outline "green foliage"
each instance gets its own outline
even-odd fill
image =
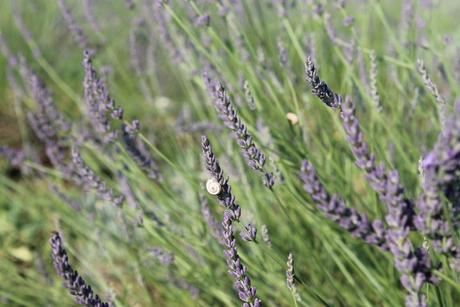
[[[102,29],[101,35],[95,32],[85,18],[82,1],[66,1],[93,45],[100,45],[95,56],[96,67],[110,66],[107,81],[111,95],[125,111],[125,124],[139,118],[141,125],[140,137],[158,162],[164,181],[154,182],[138,167],[121,142],[116,140],[110,153],[91,141],[84,142],[81,149],[84,160],[115,191],[124,193],[118,175],[126,177],[139,208],[126,203],[121,209],[65,179],[46,159],[43,147],[26,123],[26,112],[36,107],[34,101],[13,91],[6,78],[7,59],[0,57],[0,144],[23,148],[35,148],[38,159],[25,161],[19,170],[2,161],[0,179],[0,302],[6,306],[74,306],[73,301],[52,266],[48,241],[53,230],[61,231],[72,265],[105,301],[110,297],[118,306],[234,306],[240,303],[227,270],[223,248],[215,238],[201,213],[200,195],[205,195],[217,221],[222,221],[223,209],[204,187],[208,175],[203,167],[199,133],[180,129],[178,120],[185,112],[185,126],[200,122],[222,126],[203,81],[202,74],[205,67],[212,65],[230,92],[234,105],[257,145],[268,157],[267,165],[281,174],[271,192],[264,186],[259,174],[248,167],[237,143],[226,127],[206,131],[242,210],[238,231],[250,222],[258,227],[257,242],[245,242],[236,236],[240,255],[265,306],[402,306],[405,294],[391,256],[352,237],[324,216],[316,207],[302,188],[298,175],[302,159],[307,158],[315,165],[322,180],[331,193],[338,193],[352,206],[377,219],[384,219],[386,208],[368,185],[362,172],[356,167],[337,114],[311,95],[304,79],[304,60],[313,47],[321,76],[336,91],[354,98],[365,135],[378,159],[399,170],[408,195],[415,199],[421,190],[417,162],[432,146],[441,128],[436,101],[426,89],[416,67],[416,60],[423,57],[431,77],[448,103],[452,105],[458,93],[457,17],[460,8],[455,1],[441,1],[432,11],[420,4],[413,8],[414,22],[405,19],[400,1],[352,1],[344,8],[329,0],[325,7],[340,40],[355,48],[352,59],[347,58],[348,49],[327,35],[327,16],[315,14],[316,4],[299,1],[281,17],[270,1],[242,1],[243,13],[238,15],[233,6],[226,16],[219,16],[219,10],[232,1],[216,1],[204,6],[200,1],[171,1],[160,9],[169,14],[168,29],[175,48],[184,52],[184,62],[174,62],[173,51],[164,42],[158,20],[138,0],[133,10],[128,10],[122,1],[95,1],[94,11]],[[0,30],[13,52],[23,54],[52,91],[58,108],[74,122],[72,143],[79,137],[79,128],[88,125],[83,98],[82,49],[72,40],[56,2],[42,1],[14,1],[34,40],[27,40],[15,24],[12,1],[0,3]],[[425,286],[430,306],[456,306],[460,300],[460,286],[457,273],[447,268],[444,258],[438,257],[445,270],[435,272],[441,279],[440,285]],[[145,17],[144,38],[149,52],[144,74],[137,76],[132,67],[129,36],[138,17]],[[360,56],[369,74],[371,49],[376,51],[379,72],[377,82],[382,108],[380,113],[372,101],[368,85],[360,76]],[[295,302],[286,282],[286,263],[289,251],[295,255],[295,277],[301,301]],[[157,245],[175,255],[174,266],[164,266],[149,251]],[[256,110],[251,110],[246,102],[241,78],[247,80],[255,100]],[[82,208],[77,212],[54,193],[50,186],[55,186]],[[210,27],[197,27],[190,15],[211,14]],[[277,40],[282,40],[287,52],[288,64],[280,65]],[[262,239],[262,225],[267,225],[272,243],[271,248]],[[352,27],[343,27],[343,19],[351,15],[356,18]],[[293,125],[285,116],[290,111],[300,120]],[[43,56],[34,58],[31,50],[38,45]],[[187,288],[192,285],[201,291],[195,298]],[[136,226],[140,212],[144,214],[142,227]],[[453,38],[452,44],[443,44],[445,34]],[[260,61],[260,49],[264,54],[268,69]],[[421,30],[416,24],[420,19],[427,23]],[[250,60],[244,60],[243,51],[250,53]],[[444,69],[445,77],[437,70],[440,64]],[[160,225],[152,217],[153,213],[161,220]],[[414,237],[421,244],[423,237]]]

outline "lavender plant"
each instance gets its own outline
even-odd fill
[[[224,174],[213,152],[209,141],[206,136],[202,136],[201,142],[205,164],[210,175],[221,185],[222,189],[217,197],[221,204],[226,208],[222,224],[223,229],[222,233],[225,250],[225,255],[227,259],[228,271],[235,279],[235,288],[238,292],[238,296],[243,303],[243,307],[254,307],[261,306],[262,302],[256,295],[256,288],[251,285],[251,280],[248,275],[245,267],[237,251],[236,242],[233,232],[233,222],[239,220],[241,213],[241,208],[235,202],[235,198],[232,194],[230,185],[228,183],[228,179],[224,179]],[[249,232],[246,237],[254,240],[256,232],[255,228],[249,227],[245,232]]]
[[[138,0],[122,1],[19,1],[2,1],[0,15],[0,156],[0,196],[0,279],[0,306],[71,306],[75,300],[90,306],[261,306],[292,306],[404,306],[456,306],[460,300],[459,269],[458,143],[460,107],[452,108],[452,101],[458,94],[458,49],[452,13],[460,7],[456,1],[314,1],[235,1],[231,0],[149,1]],[[51,259],[47,242],[50,229],[72,234],[73,254],[92,274],[91,286],[104,290],[105,303],[70,265],[60,235],[53,235]],[[304,57],[308,56],[305,74],[315,96],[338,113],[338,117],[315,104],[299,83]],[[220,119],[216,119],[203,96],[202,73],[207,71],[206,86]],[[206,136],[198,143],[197,133],[219,140],[220,164]],[[378,114],[372,111],[382,101],[386,102]],[[203,198],[203,180],[210,195]],[[207,175],[199,161],[204,157]],[[52,264],[57,264],[58,274],[52,272]],[[229,144],[226,129],[234,138]],[[377,162],[389,156],[388,164]],[[433,111],[440,110],[440,121]],[[214,198],[222,205],[214,207]]]
[[[266,157],[255,145],[252,138],[249,134],[246,127],[238,116],[236,111],[231,103],[229,95],[222,84],[214,81],[205,76],[205,82],[214,100],[214,103],[220,117],[228,128],[232,130],[237,141],[241,148],[249,166],[253,169],[262,172],[264,175],[264,184],[271,189],[274,184],[274,177],[272,173],[268,173],[264,168]]]
[[[417,203],[419,209],[419,213],[415,219],[415,225],[422,233],[432,239],[433,247],[438,251],[453,257],[454,265],[458,267],[458,262],[460,257],[458,247],[455,242],[451,226],[448,221],[443,202],[442,197],[446,197],[451,203],[451,220],[453,228],[458,228],[459,220],[458,187],[458,179],[457,175],[459,168],[458,156],[459,128],[458,120],[460,108],[460,104],[457,104],[455,112],[447,121],[444,129],[439,136],[437,141],[432,151],[428,153],[422,162],[423,180],[423,192]]]
[[[424,248],[414,248],[409,236],[413,223],[414,210],[412,202],[404,197],[404,190],[399,179],[398,171],[387,172],[384,163],[377,167],[374,155],[370,153],[369,146],[364,140],[358,120],[355,114],[355,107],[349,98],[345,98],[345,103],[338,103],[342,101],[338,94],[333,93],[324,81],[320,80],[311,59],[307,59],[306,68],[307,80],[312,88],[312,93],[321,99],[329,106],[340,109],[344,129],[346,133],[358,166],[367,173],[367,177],[373,189],[379,193],[381,199],[387,204],[388,212],[386,219],[388,229],[386,237],[388,246],[395,258],[395,265],[402,274],[401,283],[409,293],[406,299],[406,306],[427,306],[426,296],[421,293],[424,283],[434,283],[438,280],[433,276],[431,260]],[[330,102],[331,97],[335,97],[332,103]]]
[[[64,281],[64,285],[75,298],[76,303],[82,305],[86,306],[109,307],[108,303],[102,301],[97,294],[94,293],[90,285],[88,285],[82,277],[72,267],[69,261],[67,253],[63,246],[62,240],[58,232],[54,232],[50,240],[52,251],[52,257],[54,266],[57,273]]]

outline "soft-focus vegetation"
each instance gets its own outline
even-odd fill
[[[322,78],[339,94],[351,97],[357,106],[357,115],[372,152],[391,169],[398,169],[407,196],[416,201],[422,190],[419,162],[435,143],[445,118],[453,113],[460,86],[458,15],[460,8],[458,1],[378,1],[374,0],[336,1],[229,1],[162,1],[149,0],[121,1],[68,0],[64,1],[88,42],[78,42],[56,1],[3,0],[0,4],[0,27],[3,53],[0,57],[0,143],[25,156],[16,163],[0,158],[0,306],[72,306],[76,304],[52,266],[50,240],[52,231],[60,231],[72,265],[104,300],[119,306],[241,306],[228,269],[222,246],[214,236],[202,212],[206,203],[220,225],[225,209],[204,188],[209,175],[204,167],[200,135],[207,134],[243,214],[235,226],[238,251],[264,306],[403,306],[406,294],[391,254],[351,236],[319,211],[298,178],[303,158],[310,160],[329,192],[339,194],[348,204],[375,219],[385,220],[386,207],[369,185],[364,174],[356,165],[338,114],[313,96],[305,79],[304,62],[308,55],[314,60]],[[70,132],[59,131],[65,164],[72,166],[71,148],[77,148],[86,164],[117,194],[126,196],[121,208],[76,181],[53,163],[46,145],[28,121],[29,112],[42,112],[20,68],[26,64],[43,80],[60,112],[72,125]],[[230,94],[233,104],[257,146],[267,157],[265,167],[276,176],[272,190],[263,185],[263,174],[250,168],[231,131],[222,124],[202,75],[222,82]],[[123,120],[109,118],[111,131],[118,131],[118,136],[112,143],[98,139],[84,95],[83,49],[90,49],[100,78],[105,81],[116,106],[124,109]],[[415,232],[410,236],[414,245],[428,248],[440,284],[423,286],[430,306],[458,306],[460,299],[459,274],[449,267],[449,259],[430,248],[431,240]],[[149,177],[124,143],[122,129],[138,119],[141,127],[136,137],[157,167],[161,179]],[[428,74],[446,103],[440,104],[426,86],[416,60],[423,60]],[[295,282],[299,298],[285,285],[288,253],[294,254]],[[250,222],[258,229],[256,242],[243,241],[238,233]],[[262,234],[266,226],[271,243]],[[454,238],[458,244],[458,230],[453,230]],[[446,201],[447,213],[453,205]]]

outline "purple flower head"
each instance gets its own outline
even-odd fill
[[[113,190],[108,188],[105,182],[86,164],[82,158],[78,149],[76,148],[72,148],[72,159],[74,166],[75,170],[79,176],[79,179],[85,188],[95,190],[100,197],[104,200],[111,202],[119,207],[123,204],[124,200],[125,199],[123,195],[116,195]]]
[[[61,237],[58,232],[54,232],[50,242],[52,250],[52,258],[54,266],[58,275],[62,277],[64,281],[64,285],[74,297],[77,304],[88,306],[103,307],[109,307],[109,304],[102,301],[97,294],[94,293],[90,285],[88,285],[82,277],[72,267],[69,262],[67,253],[63,246]]]
[[[308,57],[305,63],[305,70],[307,83],[309,84],[312,89],[312,93],[325,103],[327,105],[331,107],[336,108],[340,107],[342,100],[341,96],[334,93],[325,82],[320,79],[317,71],[311,58],[312,57]]]
[[[240,216],[241,212],[240,206],[235,202],[235,198],[232,193],[231,188],[228,182],[228,179],[224,177],[224,174],[216,157],[212,150],[212,148],[208,138],[205,136],[201,136],[201,142],[205,165],[209,173],[217,182],[221,186],[220,193],[216,195],[220,203],[226,208],[230,209],[232,211],[225,211],[227,212],[231,212],[233,215],[232,219],[238,220]]]
[[[161,176],[159,171],[158,164],[146,148],[143,142],[137,138],[136,134],[139,128],[139,121],[134,121],[132,125],[127,125],[123,124],[121,128],[122,130],[122,138],[126,149],[131,157],[142,170],[147,174],[150,179],[155,180],[161,180]]]
[[[318,206],[326,215],[330,219],[335,222],[341,227],[350,232],[353,236],[361,238],[367,243],[376,245],[385,250],[389,249],[386,240],[386,232],[382,226],[384,224],[380,221],[370,222],[368,217],[354,209],[346,207],[345,202],[336,195],[331,195],[328,193],[318,177],[315,169],[309,161],[304,160],[300,173],[300,177],[304,185],[304,188]]]
[[[460,135],[459,110],[457,109],[451,117],[447,119],[444,128],[431,152],[426,155],[421,164],[423,176],[423,192],[417,203],[419,212],[415,220],[415,224],[418,230],[431,239],[434,249],[441,253],[451,257],[453,262],[460,258],[460,247],[456,246],[452,238],[452,229],[445,217],[446,213],[442,198],[443,195],[452,203],[452,225],[455,230],[460,226],[460,203],[459,198],[460,194],[458,173],[460,169]]]
[[[205,82],[208,88],[208,89],[214,100],[214,104],[220,116],[224,123],[233,133],[242,150],[248,164],[253,169],[262,172],[265,177],[264,184],[270,189],[274,183],[274,178],[273,174],[266,172],[264,168],[266,157],[256,146],[251,135],[248,132],[247,128],[238,116],[230,100],[230,97],[223,85],[210,79],[206,74],[205,77]]]
[[[65,1],[66,0],[59,0],[58,3],[66,23],[66,25],[68,29],[72,34],[75,41],[81,48],[86,49],[91,49],[90,44],[88,38],[85,33],[81,27],[77,22],[71,12]]]
[[[240,235],[243,240],[248,241],[256,241],[257,229],[253,224],[250,223],[245,226],[245,230],[240,232]]]
[[[104,80],[100,78],[92,62],[92,53],[85,49],[83,63],[85,74],[83,86],[84,88],[84,96],[87,107],[87,112],[93,126],[98,136],[101,135],[104,143],[108,143],[112,141],[117,137],[117,133],[111,129],[110,121],[109,117],[120,120],[123,119],[123,108],[116,107],[114,99],[110,95]]]
[[[205,164],[209,173],[214,179],[221,186],[220,193],[216,195],[219,201],[225,208],[222,224],[222,242],[225,248],[224,253],[227,259],[228,273],[235,279],[234,286],[240,299],[244,304],[242,305],[251,307],[260,306],[261,302],[256,295],[256,288],[251,286],[251,281],[237,251],[236,242],[233,231],[233,222],[239,219],[241,215],[241,207],[235,203],[235,198],[231,192],[231,188],[228,183],[228,179],[224,178],[223,172],[212,150],[211,144],[206,136],[201,136],[201,142]],[[256,229],[248,226],[247,230],[250,236],[254,235],[255,239]]]

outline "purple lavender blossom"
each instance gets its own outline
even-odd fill
[[[211,20],[211,18],[209,14],[205,14],[200,16],[199,16],[196,18],[194,23],[196,27],[209,27]]]
[[[231,188],[224,176],[223,172],[212,150],[211,144],[206,136],[202,136],[201,141],[205,164],[209,173],[221,186],[221,191],[217,196],[218,200],[226,209],[224,213],[224,218],[222,224],[223,232],[222,232],[225,249],[225,254],[230,275],[234,277],[235,281],[234,285],[239,297],[244,302],[243,307],[257,307],[261,306],[261,300],[256,295],[256,288],[251,285],[251,281],[247,273],[246,268],[242,263],[237,251],[236,242],[233,232],[233,222],[239,220],[241,213],[241,208],[236,204],[235,199],[231,192]]]
[[[234,217],[238,220],[241,214],[241,209],[239,205],[235,202],[235,198],[231,191],[231,187],[228,182],[228,178],[225,178],[222,170],[219,163],[216,158],[212,150],[211,144],[206,136],[201,136],[201,142],[204,158],[206,168],[212,177],[220,184],[221,190],[217,197],[219,201],[224,207],[229,209],[234,213]]]
[[[266,172],[264,168],[266,157],[255,145],[252,138],[249,134],[246,127],[238,116],[236,111],[231,103],[229,95],[221,83],[213,81],[206,76],[205,77],[205,82],[211,94],[214,99],[214,103],[220,117],[228,128],[233,131],[234,135],[244,154],[249,166],[253,169],[264,173],[264,184],[269,188],[273,187],[274,181],[273,174]]]
[[[248,241],[256,241],[257,229],[253,224],[250,223],[246,225],[244,230],[240,232],[240,235],[243,240]]]
[[[217,239],[222,244],[224,244],[222,234],[222,227],[220,223],[216,220],[210,208],[207,200],[204,196],[200,196],[201,210],[202,214],[204,218],[207,223],[213,237]]]
[[[124,195],[116,195],[113,190],[108,188],[106,184],[91,168],[86,165],[79,152],[76,148],[72,148],[72,160],[75,167],[75,170],[80,177],[83,185],[88,189],[94,189],[100,196],[104,200],[109,201],[113,203],[118,207],[122,205],[124,201]]]
[[[447,119],[444,128],[431,152],[422,160],[423,182],[423,192],[417,204],[420,210],[415,220],[416,227],[425,235],[432,239],[434,249],[444,254],[452,256],[456,259],[460,259],[460,247],[454,245],[451,228],[445,218],[446,214],[441,197],[442,194],[452,203],[452,221],[454,229],[458,229],[460,225],[460,206],[459,197],[460,193],[459,186],[460,180],[458,176],[460,169],[460,102],[459,102],[453,115]]]
[[[63,191],[57,186],[53,184],[49,184],[49,188],[60,200],[66,204],[71,208],[77,212],[80,212],[82,209],[80,203],[74,199],[70,197]]]
[[[2,156],[14,167],[18,167],[22,165],[25,159],[25,154],[22,150],[18,149],[16,149],[6,146],[0,146],[0,156]]]
[[[237,218],[232,210],[225,210],[224,214],[224,218],[222,223],[224,244],[226,248],[225,255],[227,259],[228,271],[230,275],[234,277],[235,281],[234,286],[238,293],[240,300],[244,302],[243,307],[258,307],[262,304],[260,299],[256,295],[256,288],[251,285],[251,280],[247,274],[247,271],[238,254],[235,240],[233,232],[233,221]]]
[[[22,79],[25,81],[27,88],[33,99],[37,104],[39,108],[36,113],[38,116],[46,117],[52,126],[54,126],[57,131],[67,132],[70,130],[71,124],[64,117],[58,109],[53,99],[51,91],[46,86],[39,76],[31,69],[25,59],[21,57],[19,66]]]
[[[355,21],[355,17],[353,16],[348,16],[343,20],[343,24],[345,27],[349,27],[353,25]]]
[[[78,272],[73,269],[69,262],[67,253],[63,246],[61,237],[58,232],[54,232],[50,242],[52,249],[52,255],[53,263],[57,273],[64,279],[64,286],[69,289],[70,292],[74,297],[77,304],[88,306],[103,307],[109,307],[109,304],[102,301],[97,294],[94,293],[92,289],[78,273]]]
[[[134,20],[134,25],[129,37],[130,49],[131,60],[132,66],[136,74],[139,76],[143,75],[145,71],[146,61],[146,49],[144,45],[142,45],[141,39],[142,29],[145,25],[145,21],[142,17],[138,19]]]
[[[155,180],[160,180],[161,176],[159,171],[158,164],[144,146],[143,142],[137,138],[136,134],[130,126],[123,124],[121,128],[122,130],[122,136],[125,147],[131,157],[142,170],[147,174],[150,179]],[[135,121],[136,125],[138,125],[138,121]],[[137,131],[139,128],[137,126]]]
[[[388,210],[386,221],[389,227],[386,237],[388,246],[394,256],[396,268],[402,273],[401,282],[408,292],[406,306],[426,306],[426,297],[421,293],[424,283],[436,283],[436,279],[432,274],[432,267],[431,260],[424,249],[414,248],[409,238],[409,234],[413,223],[414,210],[412,202],[404,197],[404,190],[400,182],[398,171],[388,172],[384,164],[377,166],[375,156],[369,151],[369,146],[365,141],[359,122],[355,114],[355,107],[349,98],[345,99],[345,104],[329,102],[342,101],[338,98],[333,99],[330,97],[341,97],[332,92],[324,82],[320,80],[311,61],[307,66],[307,79],[312,86],[314,93],[328,105],[340,109],[344,128],[346,133],[358,166],[365,171],[372,188],[379,193],[381,199],[387,204]]]
[[[242,85],[245,96],[246,101],[250,110],[254,111],[257,108],[255,103],[254,96],[253,96],[249,82],[245,79],[244,79],[242,83],[244,84]]]
[[[351,147],[353,153],[356,159],[356,164],[366,172],[369,181],[373,189],[379,194],[381,199],[388,205],[388,211],[387,221],[391,227],[412,227],[412,219],[414,214],[413,203],[404,196],[404,189],[400,182],[399,175],[397,171],[388,172],[384,164],[377,165],[375,155],[370,152],[369,146],[365,141],[358,119],[355,114],[355,106],[347,96],[344,103],[341,107],[341,117],[343,122],[343,126],[348,137],[347,139]]]
[[[128,9],[130,10],[134,9],[135,5],[134,0],[125,0],[125,4]]]
[[[279,57],[279,61],[281,65],[281,66],[286,67],[288,63],[288,52],[282,38],[281,37],[277,37],[277,46]]]
[[[70,9],[66,4],[65,0],[58,0],[59,7],[65,20],[67,28],[72,34],[75,41],[81,48],[86,49],[91,49],[90,44],[88,38],[81,27],[77,22]]]
[[[345,202],[336,195],[331,195],[328,193],[318,177],[315,169],[309,161],[304,160],[300,173],[300,177],[304,185],[304,189],[307,191],[318,206],[326,215],[330,219],[335,222],[354,236],[362,239],[367,243],[375,245],[384,250],[388,250],[388,246],[386,240],[386,231],[383,222],[379,220],[371,222],[367,216],[359,212],[353,208],[346,207]]]
[[[444,99],[439,92],[437,87],[435,83],[431,80],[430,76],[429,76],[423,61],[419,58],[417,61],[417,68],[422,78],[425,85],[425,86],[429,91],[435,98],[438,103],[442,105],[446,103]]]
[[[312,89],[312,93],[325,103],[327,105],[331,107],[336,108],[340,107],[342,101],[342,97],[332,91],[325,82],[320,79],[317,71],[312,61],[311,57],[308,57],[305,63],[306,80]]]
[[[102,31],[99,21],[95,14],[94,9],[94,0],[84,0],[84,4],[83,5],[84,9],[84,13],[88,23],[94,32],[98,35],[102,42],[102,43],[106,43],[106,39],[103,34]]]
[[[165,47],[168,51],[172,52],[172,58],[174,63],[178,64],[183,62],[185,57],[183,50],[177,47],[173,39],[168,25],[170,22],[171,17],[170,16],[163,6],[163,1],[154,1],[153,6],[151,10],[154,18],[157,25],[156,30],[157,35],[161,38],[163,43]]]
[[[166,266],[174,265],[175,261],[175,257],[173,253],[169,252],[163,248],[158,246],[157,247],[153,247],[149,249],[149,252],[162,264]]]
[[[84,54],[84,59],[83,64],[85,73],[84,84],[84,96],[88,109],[88,115],[91,120],[93,127],[99,134],[103,136],[103,142],[112,142],[117,136],[116,132],[111,130],[110,124],[109,115],[113,118],[122,120],[123,116],[123,108],[116,107],[114,99],[112,99],[105,83],[99,76],[92,63],[91,52],[85,49]]]
[[[13,1],[12,4],[14,20],[21,34],[27,43],[32,49],[32,54],[35,59],[38,59],[42,58],[42,53],[40,49],[35,42],[32,34],[26,25],[19,10],[18,3],[18,1]]]

